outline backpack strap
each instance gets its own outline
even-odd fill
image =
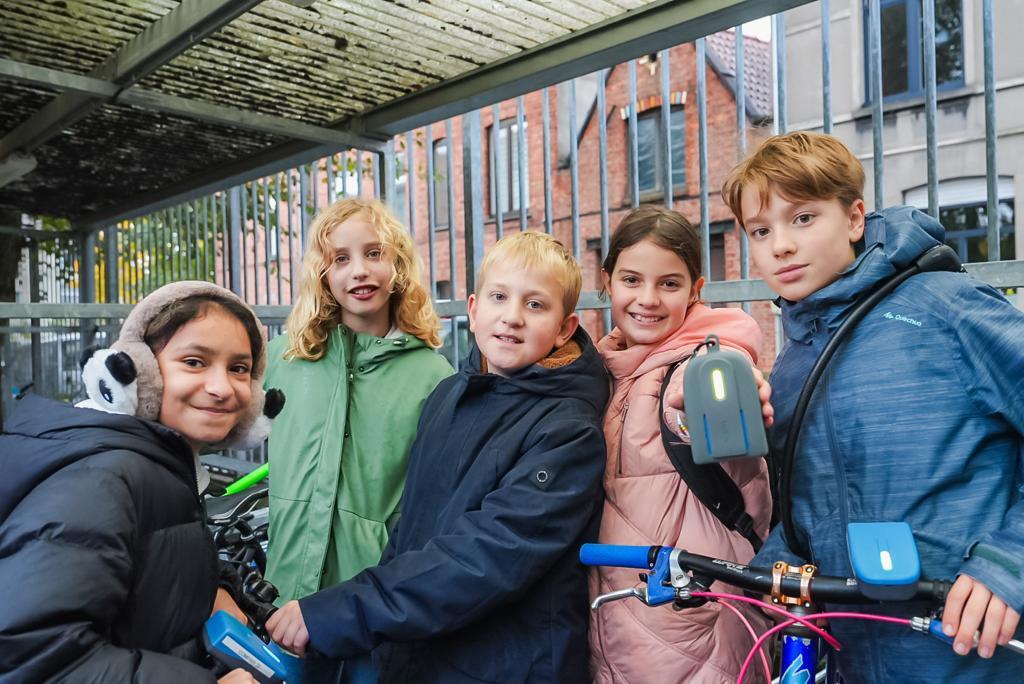
[[[659,397],[659,421],[664,449],[673,465],[690,490],[707,509],[730,530],[739,532],[751,545],[756,553],[761,548],[763,541],[755,532],[753,518],[746,512],[741,492],[738,486],[719,464],[700,465],[694,462],[690,445],[684,443],[664,423],[664,395],[674,373],[680,365],[691,358],[691,353],[670,366],[664,378]]]

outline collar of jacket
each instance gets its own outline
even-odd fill
[[[745,350],[755,364],[758,358],[759,329],[753,319],[739,309],[723,308],[715,309],[698,302],[688,310],[682,325],[673,333],[656,343],[647,345],[638,344],[627,347],[621,331],[617,328],[600,340],[597,346],[610,372],[617,381],[641,376],[657,368],[669,366],[687,355],[711,333],[717,334],[722,344]]]
[[[580,326],[571,339],[578,347],[581,353],[568,363],[555,368],[546,368],[538,362],[507,377],[498,376],[481,370],[483,360],[477,345],[473,344],[469,359],[458,374],[464,393],[491,391],[502,394],[524,394],[581,399],[589,403],[599,412],[603,412],[606,406],[610,389],[610,379],[600,356],[586,331]]]
[[[937,220],[912,207],[899,206],[866,215],[864,239],[865,249],[835,281],[798,302],[792,302],[779,298],[774,301],[781,308],[784,330],[787,338],[806,345],[817,335],[834,331],[849,311],[865,292],[874,288],[877,284],[904,269],[925,251],[942,242],[945,230]]]
[[[358,357],[361,363],[374,365],[383,361],[392,356],[411,350],[427,346],[425,342],[411,334],[406,333],[394,338],[379,337],[368,334],[354,332],[346,326],[339,324],[331,334],[332,339],[329,348],[344,350],[345,354],[351,358]]]

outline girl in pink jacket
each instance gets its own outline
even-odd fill
[[[603,423],[608,451],[604,483],[606,495],[599,541],[606,544],[659,545],[684,548],[689,552],[747,563],[755,552],[741,533],[730,531],[691,493],[664,451],[658,419],[676,425],[675,412],[666,405],[665,416],[659,416],[659,394],[667,368],[690,353],[710,332],[718,335],[723,346],[739,351],[755,363],[761,334],[755,320],[736,308],[713,309],[700,302],[701,249],[698,232],[681,214],[662,207],[644,206],[626,216],[613,234],[603,269],[604,286],[610,297],[614,330],[597,345],[615,381],[614,392]],[[753,640],[736,615],[716,602],[677,613],[668,605],[652,609],[633,599],[608,603],[592,614],[590,635],[594,681],[609,682],[735,682],[744,658]],[[758,536],[765,538],[770,521],[771,503],[766,464],[761,459],[726,461],[725,470],[738,485]],[[602,567],[594,569],[590,584],[591,597],[637,584],[636,570]],[[752,606],[740,608],[760,634],[768,621]],[[683,365],[672,380],[672,387],[681,387]],[[717,584],[715,590],[736,590]]]

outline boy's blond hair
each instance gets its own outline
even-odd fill
[[[329,241],[330,234],[342,223],[357,214],[362,214],[376,229],[385,254],[393,260],[394,270],[389,287],[392,293],[389,302],[391,324],[436,348],[441,346],[439,319],[433,307],[428,290],[422,283],[422,267],[412,239],[408,232],[382,202],[357,198],[347,198],[335,202],[318,214],[310,229],[309,244],[303,259],[300,293],[286,323],[289,341],[285,357],[315,361],[325,356],[328,336],[339,323],[341,310],[326,281],[334,250]]]
[[[761,205],[766,204],[771,187],[790,200],[825,200],[838,199],[847,209],[855,201],[863,198],[865,175],[862,164],[842,142],[832,136],[809,132],[795,132],[770,137],[752,154],[732,170],[723,185],[722,197],[742,226],[743,222],[741,204],[743,191],[751,186],[759,192]]]
[[[551,235],[534,231],[525,231],[502,238],[486,255],[480,267],[477,282],[476,293],[478,297],[486,281],[488,272],[495,262],[512,263],[524,270],[535,269],[547,272],[553,275],[562,288],[562,300],[565,317],[575,311],[582,285],[582,277],[579,264],[568,249]]]

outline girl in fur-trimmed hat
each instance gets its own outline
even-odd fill
[[[125,321],[119,341],[102,356],[111,376],[102,379],[138,397],[133,416],[101,404],[116,392],[89,392],[96,410],[82,409],[31,395],[21,401],[0,440],[0,592],[0,680],[22,681],[83,680],[169,682],[214,682],[214,674],[203,666],[201,629],[216,608],[242,615],[220,582],[219,564],[200,498],[205,472],[198,465],[198,450],[211,445],[236,446],[259,438],[264,402],[261,380],[266,363],[264,330],[250,308],[232,293],[209,283],[183,282],[161,287],[135,307]],[[221,682],[255,681],[238,669],[222,678]]]

